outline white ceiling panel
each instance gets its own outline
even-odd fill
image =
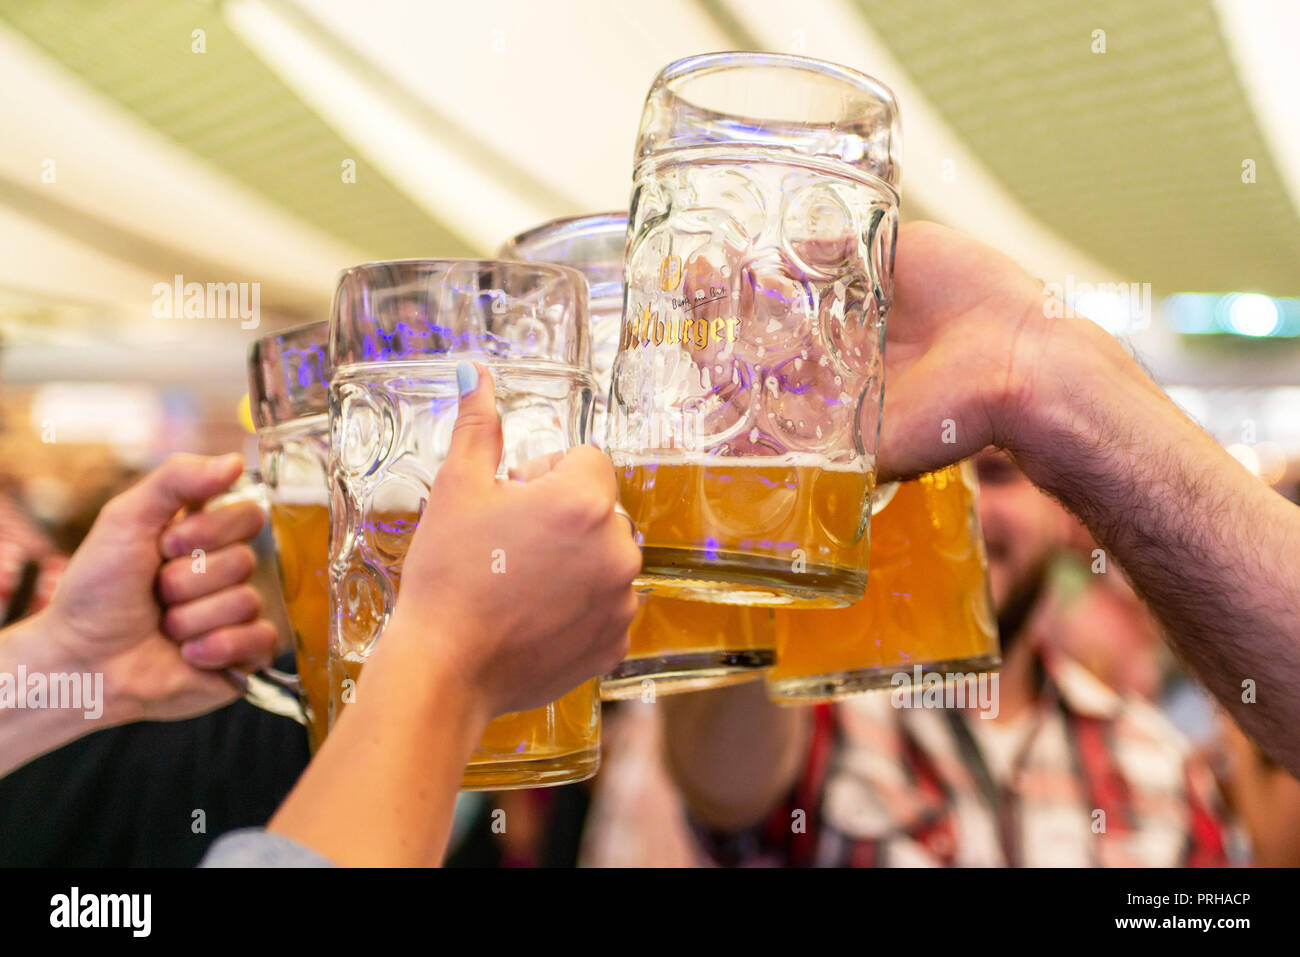
[[[279,207],[243,188],[107,99],[99,95],[7,28],[0,27],[0,89],[22,91],[22,95],[0,97],[0,176],[45,198],[185,256],[241,273],[224,278],[282,285],[289,295],[316,301],[327,297],[340,267],[363,258],[357,251],[300,222]],[[41,181],[49,160],[53,162],[54,183]],[[69,263],[68,282],[78,282]]]

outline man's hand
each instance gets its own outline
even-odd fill
[[[1242,726],[1281,763],[1300,775],[1300,627],[1294,610],[1300,603],[1300,510],[1252,476],[1171,402],[1112,336],[1085,318],[1049,318],[1039,285],[1003,255],[961,234],[932,224],[916,223],[900,227],[896,260],[895,301],[888,320],[885,411],[879,452],[882,478],[915,475],[996,445],[1008,450],[1030,480],[1062,501],[1119,562],[1186,660]]]
[[[79,670],[105,673],[106,718],[113,723],[139,719],[178,719],[203,713],[236,699],[240,692],[222,672],[230,667],[250,672],[270,662],[276,638],[274,625],[260,618],[260,598],[247,581],[255,566],[255,555],[245,542],[259,532],[263,519],[260,508],[250,501],[179,516],[182,507],[195,507],[229,488],[241,472],[240,456],[206,457],[177,454],[141,481],[106,504],[81,546],[76,550],[46,610],[41,613],[48,637]]]
[[[1031,425],[1041,376],[1052,374],[1043,362],[1053,338],[1077,336],[1094,341],[1088,320],[1050,320],[1045,318],[1043,288],[1011,259],[959,232],[932,223],[914,222],[900,226],[895,261],[894,298],[887,324],[885,409],[880,444],[881,480],[913,476],[970,456],[990,445],[1016,450]]]

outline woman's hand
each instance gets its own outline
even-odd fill
[[[638,606],[630,584],[640,569],[641,556],[625,517],[616,514],[617,488],[610,460],[590,445],[573,448],[525,482],[495,478],[504,443],[489,371],[465,364],[468,392],[462,396],[448,455],[438,472],[403,567],[402,587],[383,647],[397,633],[422,646],[423,655],[466,683],[493,715],[543,706],[591,677],[612,669],[628,653],[627,629]]]
[[[463,770],[490,717],[542,706],[618,663],[628,651],[627,630],[638,606],[631,585],[641,565],[629,522],[615,512],[616,485],[611,463],[592,447],[575,448],[545,465],[529,464],[526,481],[495,478],[504,445],[491,376],[484,367],[462,363],[458,370],[461,400],[449,453],[440,468],[405,560],[397,606],[361,677],[355,698],[269,827],[343,865],[430,865],[441,859]]]

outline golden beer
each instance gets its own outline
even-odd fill
[[[643,599],[629,630],[630,646],[629,656],[600,684],[603,700],[618,700],[653,695],[678,693],[728,685],[758,678],[776,659],[771,613],[769,609],[681,600],[651,595]]]
[[[461,790],[504,790],[581,781],[594,775],[599,765],[599,700],[598,679],[590,679],[550,704],[537,709],[500,715],[489,723],[463,774]],[[354,691],[364,669],[364,662],[335,659],[331,664],[331,705],[336,720]]]
[[[462,777],[462,790],[499,790],[576,782],[592,777],[599,767],[600,695],[598,679],[590,679],[547,706],[527,711],[505,714],[491,720]],[[346,706],[352,702],[365,661],[334,655],[329,660],[329,712],[331,725]],[[414,510],[407,512],[375,512],[370,518],[371,529],[381,529],[392,553],[405,553],[420,517]],[[363,610],[350,624],[363,634],[379,631],[379,623]],[[400,572],[394,572],[395,581],[400,591]]]
[[[630,629],[630,656],[601,680],[601,696],[604,701],[705,689],[755,679],[776,660],[769,614],[740,606],[714,605],[654,596],[645,597]],[[619,212],[553,220],[514,237],[503,246],[499,258],[561,263],[581,270],[588,279],[594,370],[598,385],[593,436],[603,442],[611,371],[619,343],[623,301],[623,260],[627,226],[626,214]]]
[[[292,629],[298,673],[295,680],[268,669],[263,675],[275,691],[266,701],[250,695],[252,703],[292,716],[306,726],[309,748],[315,753],[328,731],[327,658],[329,621],[328,576],[328,457],[329,437],[327,386],[329,378],[328,323],[319,321],[260,338],[250,345],[248,363],[250,412],[257,430],[260,479],[265,488],[260,500],[267,508],[276,551],[285,609]],[[297,708],[286,708],[283,698],[293,693]]]
[[[868,544],[867,528],[874,473],[858,468],[805,463],[796,457],[695,456],[615,463],[621,501],[643,539],[643,575],[653,575],[653,595],[741,605],[797,605],[808,608],[840,607],[857,599],[865,588]]]
[[[286,502],[283,497],[270,508],[270,524],[276,547],[286,610],[293,632],[299,680],[307,703],[309,746],[313,752],[321,745],[328,731],[328,633],[329,617],[327,565],[328,555],[329,513],[325,502]]]
[[[778,663],[768,674],[768,692],[775,701],[806,703],[891,685],[892,675],[920,665],[923,672],[965,673],[985,671],[997,667],[999,648],[987,577],[987,563],[976,512],[976,481],[971,463],[963,463],[900,484],[890,500],[872,518],[871,564],[865,598],[850,607],[834,610],[775,610]]]

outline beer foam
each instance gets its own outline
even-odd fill
[[[273,505],[292,506],[316,506],[327,507],[329,497],[327,488],[322,487],[300,486],[280,487],[269,493]]]

